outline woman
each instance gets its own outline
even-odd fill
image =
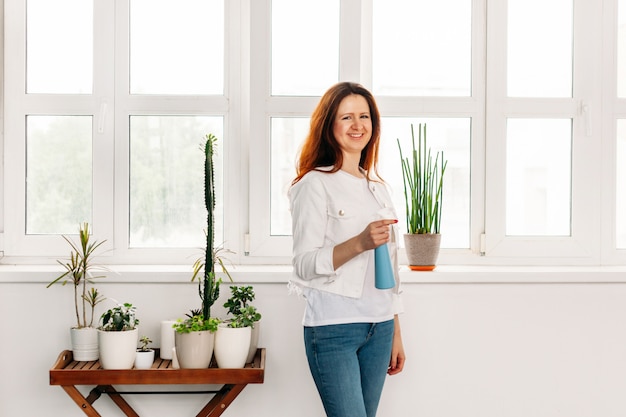
[[[395,231],[393,225],[398,222],[387,191],[377,174],[377,160],[380,135],[380,115],[372,94],[358,83],[341,82],[331,87],[322,97],[311,118],[310,130],[300,153],[296,176],[289,191],[293,226],[293,262],[295,275],[290,285],[305,296],[306,305],[303,322],[305,346],[310,369],[328,417],[375,417],[386,374],[394,375],[402,371],[405,360],[398,316],[401,310],[396,255]],[[374,285],[374,249],[387,242],[391,255],[396,285],[393,289],[379,290]]]

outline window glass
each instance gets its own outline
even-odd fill
[[[508,96],[513,97],[572,97],[573,0],[508,0],[508,60],[507,64]]]
[[[626,194],[622,191],[626,189],[626,119],[620,119],[617,123],[617,144],[616,148],[617,152],[616,161],[616,191],[615,195],[616,201],[616,247],[619,249],[626,249]]]
[[[92,93],[93,73],[93,2],[88,0],[27,0],[26,54],[27,70],[26,76],[27,93],[88,94]]]
[[[224,91],[224,1],[188,0],[130,0],[130,94],[174,94],[181,95],[204,94],[222,95]]]
[[[207,216],[204,197],[204,152],[205,134],[212,133],[218,138],[216,155],[214,159],[216,192],[215,225],[216,229],[215,244],[220,245],[223,241],[223,161],[223,119],[219,117],[191,116],[130,116],[130,234],[129,241],[130,247],[204,247]]]
[[[310,120],[309,118],[281,117],[273,117],[271,121],[271,224],[271,235],[291,235],[291,218],[287,193],[292,181],[296,174],[297,154],[308,132]]]
[[[26,234],[70,234],[75,232],[79,224],[92,221],[92,116],[27,116],[26,123]]]
[[[617,57],[618,61],[617,68],[618,68],[617,75],[617,79],[618,97],[622,98],[626,98],[626,0],[619,0],[618,7],[618,13],[617,22],[618,26],[617,31]]]
[[[509,119],[507,123],[506,166],[506,236],[569,236],[571,232],[571,156],[572,144],[571,119]]]
[[[322,95],[327,88],[338,81],[339,61],[339,0],[319,0],[312,2],[307,2],[288,0],[272,0],[271,45],[271,94],[289,96],[313,96]]]
[[[382,129],[379,156],[379,173],[391,188],[394,205],[399,215],[399,230],[406,234],[406,216],[403,180],[398,143],[398,138],[405,158],[412,147],[411,124],[413,128],[417,147],[419,124],[426,125],[427,146],[432,149],[433,157],[438,151],[442,151],[445,158],[448,162],[444,177],[443,202],[441,226],[442,241],[441,246],[447,248],[469,248],[470,238],[470,202],[471,118],[393,118],[382,118]]]
[[[389,0],[374,2],[373,25],[373,89],[375,94],[401,96],[471,96],[472,56],[472,0]]]

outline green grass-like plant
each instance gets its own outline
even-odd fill
[[[443,179],[447,164],[442,152],[437,152],[433,160],[431,149],[427,147],[426,130],[426,124],[418,126],[418,143],[416,147],[413,125],[411,123],[412,152],[405,158],[398,138],[397,141],[400,155],[403,178],[407,229],[407,234],[415,234],[440,233],[443,193]]]

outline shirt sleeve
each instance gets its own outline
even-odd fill
[[[332,261],[334,245],[328,243],[325,235],[328,218],[327,213],[327,197],[323,182],[316,178],[306,177],[291,188],[289,194],[292,219],[293,249],[293,260],[294,272],[300,279],[307,280],[326,277],[330,281],[334,280],[335,274]]]

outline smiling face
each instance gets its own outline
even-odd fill
[[[357,157],[357,162],[360,157],[362,151],[368,143],[372,134],[372,123],[369,106],[367,100],[361,95],[352,94],[344,98],[339,105],[333,126],[333,134],[344,156],[352,155]]]

